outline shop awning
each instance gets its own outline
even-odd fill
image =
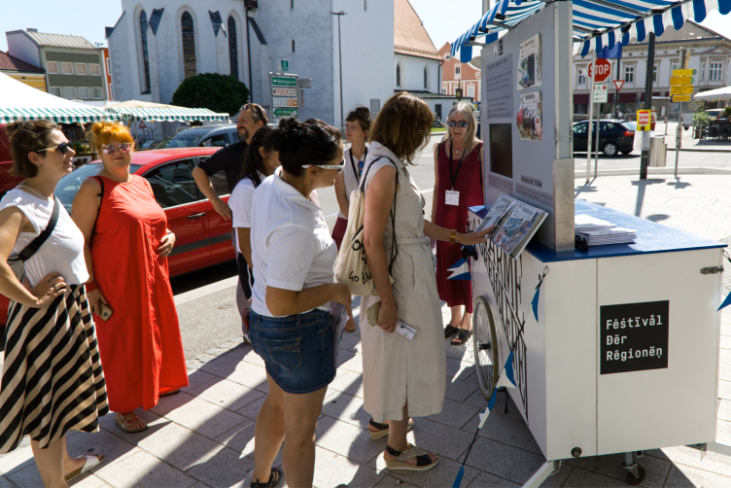
[[[224,113],[216,113],[208,109],[196,108],[189,108],[170,106],[163,108],[159,107],[151,108],[117,108],[108,106],[104,108],[108,111],[115,113],[125,120],[141,121],[141,120],[153,122],[160,121],[176,121],[180,122],[199,121],[215,121],[230,122],[229,114]]]
[[[7,123],[24,120],[51,120],[58,123],[94,122],[107,119],[117,120],[117,116],[99,109],[58,97],[31,87],[0,73],[0,123]]]
[[[727,86],[722,88],[700,92],[694,95],[694,100],[701,100],[711,102],[726,100],[731,99],[731,86]]]
[[[589,100],[589,95],[587,94],[574,94],[574,103],[577,104],[588,104]]]
[[[570,0],[572,5],[574,42],[582,42],[581,55],[585,56],[592,49],[600,50],[606,46],[612,48],[617,41],[626,46],[632,38],[643,43],[648,33],[653,33],[657,36],[662,36],[667,27],[680,28],[688,18],[699,22],[703,21],[711,10],[717,10],[724,15],[731,12],[731,0]],[[452,44],[451,56],[455,57],[459,51],[461,62],[469,62],[472,57],[472,46],[479,37],[484,37],[484,44],[490,44],[498,39],[498,34],[517,25],[524,19],[534,14],[552,2],[552,0],[498,0],[498,3]]]
[[[636,103],[637,99],[637,94],[633,92],[631,93],[621,93],[620,91],[619,99],[619,103]]]

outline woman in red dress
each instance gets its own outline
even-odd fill
[[[73,202],[72,217],[84,235],[87,266],[91,277],[87,285],[89,301],[94,312],[101,359],[106,378],[109,408],[116,413],[115,424],[126,432],[139,432],[147,429],[146,423],[133,411],[138,408],[150,409],[158,403],[160,396],[175,393],[189,384],[177,314],[169,281],[167,257],[173,249],[176,237],[168,228],[165,213],[155,199],[151,186],[144,178],[130,174],[129,170],[134,144],[128,128],[118,123],[100,122],[93,125],[91,133],[92,143],[101,157],[104,166],[98,176],[89,178],[83,182]],[[105,321],[101,316],[107,307],[114,312]]]
[[[471,106],[465,103],[459,103],[450,110],[447,120],[447,136],[444,141],[437,145],[434,152],[435,168],[435,181],[432,211],[432,221],[439,226],[456,229],[460,233],[466,232],[469,206],[484,205],[484,198],[482,168],[482,143],[476,137],[476,122]],[[453,273],[447,270],[462,258],[461,245],[439,241],[437,245],[437,286],[440,299],[446,301],[451,310],[451,321],[445,329],[445,338],[457,334],[451,341],[451,345],[463,345],[471,334],[472,294],[472,283],[467,280],[448,280]]]

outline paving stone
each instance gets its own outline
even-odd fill
[[[0,488],[14,488],[15,485],[12,484],[11,481],[3,476],[0,476]]]
[[[676,465],[680,464],[706,471],[711,471],[726,476],[731,477],[731,457],[709,451],[704,453],[699,449],[686,446],[679,446],[677,447],[665,448],[661,450],[667,459]]]
[[[720,364],[719,367],[719,379],[722,380],[731,381],[731,365],[727,364]]]
[[[343,369],[343,366],[346,362],[350,361],[357,356],[360,358],[357,354],[351,351],[341,349],[338,354],[338,370]],[[358,368],[357,364],[352,364],[350,368],[344,368],[353,372],[353,368]],[[360,367],[361,371],[355,371],[361,373],[362,375],[362,360],[358,359],[361,361],[361,365]]]
[[[238,453],[225,447],[204,463],[194,467],[187,471],[188,474],[208,485],[212,487],[217,487],[226,488],[236,486],[248,486],[247,479],[254,467],[254,461],[247,457],[242,456]]]
[[[316,445],[345,457],[353,461],[364,464],[373,459],[384,450],[387,442],[385,437],[375,441],[371,440],[370,436],[366,430],[344,422],[329,417],[325,417],[318,422],[316,432]]]
[[[458,460],[466,451],[472,439],[473,434],[466,433],[427,419],[428,418],[414,418],[414,429],[409,433],[408,438],[411,443],[417,446],[428,450],[437,454],[441,457],[454,460]]]
[[[205,462],[222,449],[223,445],[206,438],[173,422],[169,422],[153,434],[139,441],[138,446],[145,451],[175,467],[184,471]]]
[[[722,420],[717,420],[716,437],[716,441],[728,444],[731,444],[731,422],[726,421]]]
[[[167,418],[204,436],[212,439],[238,425],[245,423],[251,423],[251,420],[238,414],[199,399],[193,399],[193,400],[173,410],[166,414]]]
[[[218,377],[205,371],[201,369],[198,369],[188,375],[189,383],[187,387],[181,389],[181,391],[186,392],[212,380],[213,379]]]
[[[250,403],[264,397],[264,393],[225,379],[214,376],[214,379],[195,388],[188,392],[200,399],[207,401],[221,407],[234,411],[238,410]]]
[[[359,350],[354,352],[359,352],[361,341],[360,332],[359,328],[356,332],[352,333],[345,332],[342,337],[339,346],[340,349],[345,350],[352,350],[353,347]]]
[[[498,413],[510,416],[517,419],[522,419],[522,417],[511,397],[508,396],[506,400],[506,396],[504,393],[498,393],[494,409]],[[466,399],[465,403],[476,406],[481,411],[487,407],[488,401],[478,388],[475,392]],[[471,426],[469,429],[466,428],[470,425],[469,421],[462,430],[473,430]],[[506,401],[508,405],[507,413],[505,410]]]
[[[528,427],[522,418],[517,419],[511,416],[501,414],[503,410],[493,409],[483,427],[479,432],[478,436],[489,438],[508,445],[529,451],[537,454],[542,455],[541,451]],[[479,424],[479,416],[475,415],[462,429],[464,431],[474,433]]]
[[[198,355],[193,359],[205,364],[214,359],[215,359],[215,356],[204,353],[202,353]]]
[[[141,440],[159,430],[166,424],[170,423],[171,421],[160,416],[151,411],[146,411],[139,408],[136,412],[140,418],[148,424],[148,429],[138,433],[127,433],[115,425],[116,413],[113,412],[100,418],[99,423],[101,427],[113,435],[122,439],[132,445],[136,445]],[[83,440],[89,440],[93,439],[93,434],[85,434]]]
[[[176,409],[193,400],[195,398],[186,392],[181,391],[179,394],[161,397],[157,405],[149,410],[151,412],[159,416],[164,416],[171,411]],[[137,410],[138,415],[142,416],[142,410]]]
[[[474,383],[462,380],[453,380],[447,382],[446,394],[446,398],[454,401],[463,402],[476,391],[479,391],[479,387]]]
[[[540,467],[544,462],[543,456],[519,449],[485,438],[479,437],[475,443],[466,464],[478,469],[521,484],[525,483]]]
[[[445,340],[445,349],[446,357],[458,360],[459,361],[468,363],[473,365],[474,361],[472,347],[472,339],[470,338],[466,345],[457,346],[453,346],[449,343],[453,338],[448,338],[450,339]]]
[[[460,429],[469,419],[479,412],[479,408],[468,404],[447,399],[443,400],[443,406],[442,410],[439,414],[428,416],[428,419],[439,423],[447,425],[456,429]]]
[[[27,467],[35,464],[30,446],[22,448],[18,448],[0,457],[0,473],[5,474],[11,473],[15,471],[19,471]]]
[[[720,348],[723,349],[731,349],[731,336],[726,335],[722,335],[720,338]]]
[[[385,476],[383,480],[376,485],[376,488],[414,488],[418,486],[416,485],[410,484],[391,476]]]
[[[263,392],[268,392],[268,386],[266,376],[266,372],[264,368],[245,361],[241,361],[227,357],[207,364],[201,368],[210,373],[229,380]]]
[[[717,418],[722,420],[731,421],[731,400],[720,400],[718,409]]]
[[[242,424],[218,436],[215,440],[216,442],[220,443],[244,456],[253,456],[255,441],[255,423],[249,424]]]
[[[188,487],[194,484],[195,480],[191,478],[184,473],[160,461],[155,457],[145,452],[137,452],[137,453],[96,472],[97,476],[116,488],[121,488],[142,486],[148,488]]]
[[[575,468],[572,466],[565,463],[562,463],[559,468],[558,472],[554,474],[549,476],[540,486],[540,488],[556,488],[563,487],[571,474]]]
[[[563,486],[567,488],[626,488],[627,486],[626,482],[622,481],[579,468],[575,467]]]
[[[393,477],[414,485],[426,488],[439,488],[452,486],[460,468],[461,464],[452,460],[444,458],[440,456],[438,464],[433,468],[426,472],[421,473],[417,472],[398,470],[391,471],[387,469],[383,456],[379,456],[376,460],[376,465],[379,471],[384,471]],[[469,485],[472,481],[480,472],[466,465],[461,486],[465,487]]]
[[[267,396],[265,396],[246,405],[237,411],[238,414],[243,416],[255,422],[257,418],[259,411],[265,400]]]
[[[113,466],[117,463],[123,461],[127,458],[141,452],[135,445],[121,438],[124,433],[114,425],[113,430],[107,431],[104,427],[99,432],[90,434],[81,432],[71,437],[67,437],[67,450],[71,456],[76,457],[83,455],[90,455],[103,454],[105,457],[105,461],[91,471],[97,475],[105,469]],[[115,415],[112,413],[107,416]]]
[[[42,487],[43,483],[42,479],[34,460],[31,465],[23,468],[14,470],[4,475],[10,482],[19,487]]]
[[[596,456],[568,460],[566,463],[574,466],[622,481],[626,479],[626,471],[622,465],[624,459],[622,454],[612,454],[614,455]],[[646,475],[642,485],[649,487],[662,487],[672,465],[671,463],[651,456],[646,456],[636,461],[646,470]]]
[[[337,419],[363,429],[367,429],[368,422],[371,417],[364,409],[362,399],[336,391],[323,405],[322,413],[329,417]]]
[[[339,368],[344,368],[344,369],[363,375],[363,365],[362,358],[360,354],[354,354],[353,357],[339,364]],[[341,351],[339,354],[347,353],[347,351]],[[338,357],[340,363],[341,357]]]
[[[361,464],[322,447],[316,446],[315,470],[314,475],[313,485],[319,488],[333,488],[341,484],[344,484],[351,488],[367,488],[377,486],[386,477],[386,473],[377,471],[372,465]]]
[[[337,391],[358,397],[362,402],[363,394],[363,379],[362,374],[343,369],[338,371],[338,373],[332,382],[328,386],[329,390]]]
[[[491,487],[500,488],[519,488],[521,485],[485,472],[479,472],[479,475],[470,483],[469,488],[493,488]]]
[[[463,362],[449,357],[446,359],[447,367],[447,375],[448,381],[455,379],[466,380],[475,370],[474,364]]]
[[[682,465],[676,465],[672,467],[666,482],[665,487],[670,488],[694,488],[698,487],[707,488],[728,488],[731,484],[731,478],[710,472],[697,469]]]
[[[90,473],[86,473],[70,481],[69,485],[75,488],[100,488],[106,485],[105,481]]]
[[[719,388],[718,393],[719,397],[724,399],[731,400],[731,381],[719,380],[718,384]]]

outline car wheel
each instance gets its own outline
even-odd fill
[[[616,143],[612,142],[608,142],[604,145],[603,150],[603,152],[606,156],[611,157],[613,157],[617,155],[619,151],[617,146]]]

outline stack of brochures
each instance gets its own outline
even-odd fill
[[[495,244],[513,258],[517,258],[527,245],[547,216],[547,212],[504,194],[499,196],[495,204],[491,207],[477,231],[481,231],[495,225],[495,227],[489,237]]]
[[[632,243],[637,239],[637,231],[619,227],[609,222],[586,215],[575,215],[575,233],[577,240],[588,246],[615,244]]]

